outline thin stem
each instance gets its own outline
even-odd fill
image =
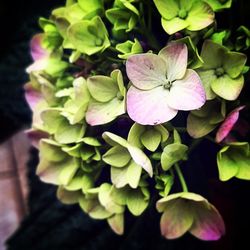
[[[180,181],[183,191],[184,192],[188,192],[188,188],[183,175],[178,163],[176,163],[174,167]]]
[[[213,137],[212,137],[208,135],[204,137],[206,139],[214,143],[216,143]]]

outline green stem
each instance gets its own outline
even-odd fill
[[[174,167],[177,174],[179,178],[183,191],[184,192],[188,192],[188,188],[183,175],[178,163],[176,163]]]

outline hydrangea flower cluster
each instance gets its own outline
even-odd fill
[[[127,209],[135,216],[140,216],[157,196],[156,209],[162,214],[160,225],[162,235],[168,239],[175,239],[188,232],[202,240],[218,240],[225,232],[225,226],[219,211],[205,198],[198,194],[189,191],[181,169],[182,165],[192,164],[189,160],[191,149],[200,142],[202,138],[211,140],[221,147],[217,156],[219,179],[224,181],[234,178],[250,180],[250,150],[248,142],[238,140],[245,135],[236,136],[233,131],[243,132],[237,125],[240,121],[240,114],[248,108],[240,103],[239,97],[244,85],[244,75],[248,70],[246,64],[247,58],[241,51],[249,48],[249,30],[243,26],[239,28],[240,35],[234,43],[230,42],[230,34],[225,30],[219,30],[215,24],[215,13],[231,7],[231,1],[211,0],[153,0],[67,0],[65,6],[53,10],[49,19],[40,18],[39,23],[43,32],[34,36],[31,42],[31,54],[34,61],[27,69],[31,81],[25,85],[26,98],[33,112],[32,128],[27,131],[35,147],[39,149],[40,161],[36,171],[42,181],[58,186],[57,196],[65,204],[77,204],[91,217],[97,219],[106,219],[113,231],[123,235],[125,222],[124,214]],[[174,125],[184,120],[183,128]]]

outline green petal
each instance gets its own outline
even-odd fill
[[[110,44],[108,37],[108,33],[105,26],[103,22],[99,16],[95,16],[91,21],[86,20],[77,22],[71,25],[68,30],[68,36],[69,40],[77,50],[85,54],[90,55],[94,54],[101,51],[102,53],[108,46],[109,48]]]
[[[117,94],[119,90],[117,85],[115,81],[111,78],[106,76],[93,76],[89,78],[88,77],[87,83],[88,89],[92,97],[96,100],[100,102],[107,102],[113,99]]]
[[[115,146],[105,153],[102,158],[103,161],[108,164],[115,167],[124,167],[131,159],[131,157],[127,149],[118,145],[119,146]]]
[[[217,155],[217,162],[219,170],[220,179],[223,181],[226,181],[235,176],[236,177],[240,179],[250,180],[250,166],[249,145],[246,141],[241,143],[233,143],[221,149],[219,153]]]
[[[201,53],[201,56],[204,62],[202,69],[216,69],[222,67],[223,63],[223,59],[224,55],[228,52],[228,49],[227,48],[216,43],[210,40],[206,40],[203,45]]]
[[[126,174],[127,182],[130,186],[130,187],[135,188],[137,188],[139,184],[142,171],[142,170],[141,166],[138,165],[133,161],[132,160],[128,167]]]
[[[128,139],[129,144],[130,144],[136,147],[140,148],[144,147],[143,146],[141,142],[141,136],[144,132],[146,129],[146,127],[136,123],[134,123],[129,132]]]
[[[71,181],[79,167],[78,163],[77,163],[76,159],[72,158],[64,168],[63,167],[58,177],[59,183],[62,185],[68,185],[70,181]]]
[[[174,19],[169,20],[162,18],[161,21],[162,26],[165,31],[170,35],[171,35],[188,27],[189,24],[184,20],[177,17],[173,18]]]
[[[187,29],[193,31],[197,31],[205,28],[214,22],[214,13],[212,9],[209,5],[204,2],[200,1],[196,1],[192,6],[192,7],[190,10],[186,19],[186,21],[188,24],[188,25]]]
[[[62,121],[64,122],[61,122],[55,134],[55,140],[60,143],[64,144],[73,143],[81,139],[83,136],[85,132],[86,127],[84,125],[80,124],[71,125],[66,121]]]
[[[189,229],[191,226],[193,222],[193,218],[189,205],[186,201],[182,199],[178,199],[178,200],[169,201],[161,218],[160,225],[161,229],[161,233],[165,238],[170,239],[175,239],[180,237],[186,233]]]
[[[170,144],[165,147],[161,156],[161,163],[162,167],[165,171],[170,169],[173,165],[174,164],[179,161],[185,159],[188,148],[186,145],[178,143],[172,143],[174,144]]]
[[[134,216],[138,216],[142,214],[147,207],[149,203],[149,201],[147,200],[145,200],[144,196],[140,190],[138,189],[136,190],[130,191],[128,196],[127,197],[127,205],[129,210]]]
[[[64,204],[65,204],[69,205],[78,203],[78,201],[82,194],[80,193],[82,192],[69,191],[64,189],[64,187],[60,186],[59,186],[57,190],[57,198]]]
[[[232,3],[232,0],[223,1],[217,0],[203,0],[206,2],[211,6],[214,11],[219,11],[226,8],[230,8]]]
[[[227,73],[231,78],[237,78],[242,72],[244,67],[247,60],[247,59],[246,55],[241,53],[235,52],[229,52],[225,54],[223,63],[223,67]]]
[[[218,78],[211,83],[211,87],[214,93],[226,100],[232,101],[237,99],[244,85],[244,78],[241,74],[238,78],[233,79],[228,76],[226,74]]]
[[[126,175],[128,166],[122,168],[112,167],[111,168],[111,180],[115,187],[118,188],[118,189],[123,187],[127,185],[128,184],[127,181]]]
[[[141,141],[144,146],[149,150],[153,152],[157,149],[161,142],[161,134],[156,129],[152,128],[143,133],[141,137]]]
[[[100,125],[108,123],[114,120],[119,116],[125,113],[125,99],[121,100],[117,98],[115,98],[109,102],[103,103],[102,102],[90,101],[86,115],[86,122],[92,126]]]
[[[209,70],[198,70],[198,73],[201,79],[203,85],[205,89],[206,94],[206,98],[207,100],[211,100],[215,98],[216,96],[216,95],[212,90],[211,86],[212,82],[216,80],[217,78],[213,69]]]
[[[216,127],[216,125],[212,124],[209,123],[208,119],[204,118],[206,119],[193,115],[192,113],[190,113],[187,120],[187,131],[190,136],[194,138],[200,138],[208,134],[213,131]]]
[[[175,0],[154,0],[154,2],[156,6],[162,17],[168,20],[169,20],[177,16],[178,14],[179,9],[178,2]]]
[[[128,144],[126,140],[123,138],[112,133],[108,132],[104,132],[102,136],[105,141],[110,145],[112,146],[116,146],[117,144],[122,146],[123,147],[127,148]]]
[[[116,234],[121,235],[124,233],[124,214],[122,213],[120,214],[116,214],[109,218],[108,219],[108,223],[112,229]]]

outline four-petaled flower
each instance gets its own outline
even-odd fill
[[[127,110],[131,119],[142,125],[157,125],[168,121],[175,117],[179,109],[180,110],[188,111],[200,108],[205,102],[206,98],[204,89],[198,74],[193,70],[187,68],[188,51],[185,44],[176,43],[172,43],[161,50],[158,55],[148,53],[144,54],[134,55],[128,58],[126,65],[127,74],[132,84],[127,93]]]
[[[222,218],[217,209],[204,198],[198,194],[187,192],[182,192],[180,193],[172,194],[159,200],[157,203],[157,209],[159,212],[163,212],[160,223],[162,235],[168,239],[172,239],[179,238],[187,232],[189,232],[196,237],[202,240],[218,240],[225,232],[225,226]]]

